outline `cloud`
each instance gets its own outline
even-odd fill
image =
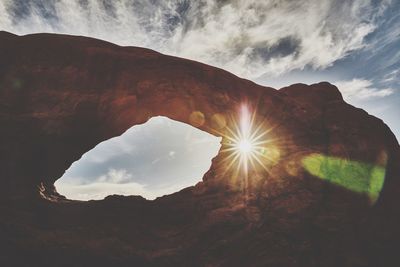
[[[334,83],[338,88],[341,92],[346,100],[365,100],[373,98],[380,98],[388,96],[394,93],[394,90],[391,88],[379,88],[373,87],[373,83],[369,80],[361,79],[354,79],[347,81],[338,81]]]
[[[111,168],[110,167],[107,174],[101,176],[96,180],[103,183],[108,183],[121,184],[130,182],[133,178],[132,174],[127,172],[127,170],[123,169],[118,170]]]
[[[0,1],[0,30],[1,28],[6,29],[10,29],[12,28],[10,24],[11,20],[9,17],[9,13],[7,12],[5,2]]]
[[[400,69],[395,69],[397,70],[394,70],[384,75],[383,80],[380,82],[384,83],[388,83],[399,80],[400,74]]]
[[[165,53],[197,60],[226,69],[246,78],[255,78],[266,73],[273,76],[279,75],[295,69],[302,69],[308,66],[317,69],[326,68],[339,59],[347,56],[350,52],[365,47],[364,38],[376,28],[376,20],[391,3],[382,0],[377,4],[373,1],[357,0],[353,1],[329,0],[316,1],[312,0],[295,1],[287,0],[277,1],[201,0],[197,1],[179,0],[159,1],[131,0],[107,1],[85,0],[64,0],[43,2],[38,0],[26,2],[3,0],[0,6],[0,28],[19,34],[38,32],[51,32],[90,36],[110,41],[122,45],[144,46]]]
[[[101,199],[110,194],[131,195],[140,195],[148,199],[153,199],[160,196],[173,193],[186,187],[194,185],[200,181],[204,174],[210,167],[212,158],[216,156],[221,146],[221,139],[210,134],[183,123],[159,116],[152,118],[144,124],[133,126],[122,135],[103,142],[85,154],[80,160],[75,162],[55,184],[58,192],[71,199],[85,200],[92,199]]]
[[[60,182],[56,181],[57,190],[59,193],[66,196],[70,199],[87,201],[88,200],[100,200],[110,195],[137,196],[139,195],[149,200],[153,200],[158,197],[165,195],[171,194],[179,191],[185,188],[194,185],[188,183],[184,184],[180,184],[164,186],[156,189],[150,189],[145,185],[139,183],[131,182],[123,184],[118,184],[98,182],[82,185],[78,185],[66,182]]]
[[[179,183],[171,183],[167,181],[161,182],[157,187],[132,181],[134,180],[133,175],[124,170],[109,169],[108,173],[99,177],[94,181],[86,183],[84,178],[80,178],[79,181],[70,179],[61,179],[56,181],[55,185],[59,193],[66,196],[70,199],[79,200],[98,200],[103,199],[107,196],[112,195],[124,195],[122,196],[139,195],[147,199],[152,200],[158,197],[176,192],[190,186],[194,185],[190,179],[186,179]]]
[[[82,185],[78,185],[65,182],[56,182],[57,189],[59,193],[66,196],[70,199],[79,200],[97,200],[104,199],[106,196],[115,194],[127,196],[132,195],[140,195],[145,197],[149,199],[155,199],[154,195],[149,192],[145,190],[144,185],[137,183],[132,182],[123,184],[117,184],[98,182]]]

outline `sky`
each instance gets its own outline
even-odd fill
[[[295,83],[304,83],[308,84],[325,81],[335,84],[339,89],[348,103],[364,109],[369,113],[383,120],[392,130],[400,138],[400,87],[400,1],[394,0],[266,0],[262,1],[250,0],[243,1],[237,0],[117,0],[113,1],[99,0],[0,0],[0,29],[20,35],[41,32],[59,33],[88,36],[105,40],[124,46],[139,46],[149,48],[167,54],[191,59],[222,68],[244,78],[249,79],[259,84],[279,88]]]
[[[212,158],[216,156],[220,148],[221,139],[184,123],[178,122],[165,117],[152,117],[146,124],[133,126],[123,134],[98,144],[95,148],[84,154],[81,159],[75,162],[55,184],[58,192],[70,199],[80,200],[101,199],[111,194],[126,195],[140,195],[151,200],[161,196],[175,192],[187,187],[192,186],[201,181],[204,173],[210,168]]]

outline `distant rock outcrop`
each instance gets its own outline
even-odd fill
[[[123,47],[90,38],[47,34],[19,36],[0,31],[0,214],[0,266],[297,266],[399,266],[400,214],[400,147],[390,129],[380,120],[346,103],[336,87],[326,82],[311,85],[297,84],[277,90],[261,86],[217,68],[192,61],[164,55],[144,48]],[[255,120],[266,125],[270,142],[266,150],[272,159],[265,168],[251,168],[247,178],[227,172],[224,152],[218,155],[200,184],[151,202],[139,197],[108,196],[105,200],[84,202],[67,200],[56,192],[53,184],[71,164],[100,142],[119,135],[132,126],[159,115],[187,123],[216,135],[225,134],[232,123],[229,119],[244,101],[256,112]]]

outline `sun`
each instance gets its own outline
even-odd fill
[[[252,152],[253,146],[253,144],[249,141],[245,139],[244,140],[240,140],[240,141],[237,145],[237,149],[242,153],[248,154],[246,153]]]
[[[232,118],[229,126],[226,127],[224,133],[219,133],[223,138],[223,139],[221,152],[225,154],[223,161],[223,165],[226,171],[233,170],[235,175],[244,174],[246,178],[249,172],[249,171],[262,169],[269,171],[269,167],[276,158],[274,155],[276,150],[272,144],[273,140],[269,135],[271,128],[266,127],[265,123],[261,122],[256,122],[256,114],[251,112],[247,104],[241,104],[238,116]]]

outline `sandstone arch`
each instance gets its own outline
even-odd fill
[[[195,259],[201,265],[216,263],[223,265],[263,263],[267,266],[314,263],[326,266],[335,263],[347,264],[356,258],[363,262],[389,262],[397,257],[387,248],[387,237],[391,236],[393,242],[398,242],[394,227],[399,221],[399,213],[396,204],[399,194],[399,146],[394,136],[383,122],[344,102],[337,88],[327,83],[309,85],[299,84],[278,90],[260,86],[219,69],[195,62],[167,56],[142,48],[122,47],[89,38],[44,34],[18,36],[0,32],[0,121],[1,177],[0,198],[3,204],[3,225],[7,236],[1,241],[4,247],[10,239],[12,245],[5,248],[2,261],[7,261],[17,251],[44,265],[50,264],[14,239],[15,232],[27,231],[26,224],[34,228],[31,244],[42,244],[44,252],[67,263],[76,260],[96,260],[103,264],[119,262],[154,265],[185,264]],[[270,181],[262,180],[254,189],[252,197],[243,204],[242,195],[229,187],[229,178],[221,173],[217,163],[222,159],[217,157],[202,184],[151,203],[139,198],[122,198],[114,197],[95,203],[64,203],[53,187],[54,182],[80,156],[100,142],[120,134],[133,125],[143,123],[150,117],[159,115],[194,125],[203,130],[213,133],[212,117],[216,114],[231,114],[242,100],[251,103],[261,120],[267,120],[274,129],[272,134],[278,138],[281,149],[281,162],[275,168]],[[293,164],[284,164],[310,152],[317,152],[380,165],[382,153],[386,154],[386,178],[381,196],[375,206],[371,207],[364,197],[301,172],[290,175]],[[113,240],[126,254],[111,253],[107,258],[96,258],[97,252],[115,246],[101,234],[114,226]],[[64,238],[60,228],[71,235],[69,249],[52,254],[54,243],[51,234]],[[93,240],[83,238],[82,233],[90,230],[96,238],[97,246],[92,245]],[[123,211],[129,210],[141,213],[141,218],[126,215]],[[87,258],[80,256],[75,250],[88,250]],[[243,249],[243,245],[262,244],[250,250]],[[91,224],[100,222],[99,231],[91,230]],[[218,250],[234,256],[228,259],[222,257]],[[127,230],[127,222],[141,230]],[[335,243],[333,248],[340,248],[340,252],[330,247],[327,241]],[[290,237],[296,237],[304,242],[292,242]],[[360,232],[354,235],[354,227],[358,227]],[[43,200],[40,195],[53,202]]]

